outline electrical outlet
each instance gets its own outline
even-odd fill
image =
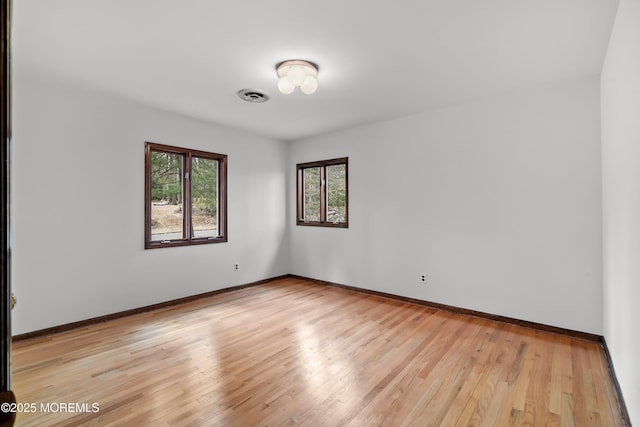
[[[238,271],[239,269],[239,265],[240,264],[236,263],[234,265],[234,271]]]
[[[420,278],[420,282],[423,283],[427,283],[427,277],[426,273],[421,273],[419,277]]]

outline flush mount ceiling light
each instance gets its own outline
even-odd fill
[[[306,94],[313,94],[317,89],[317,83],[318,67],[316,64],[303,60],[287,60],[276,65],[277,76],[279,77],[278,86],[279,91],[284,94],[289,94],[293,92],[299,86],[301,91]]]

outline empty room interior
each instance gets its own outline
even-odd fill
[[[275,2],[60,0],[13,0],[11,26],[11,289],[18,302],[11,312],[13,389],[16,425],[227,425],[231,426],[624,425],[640,424],[640,63],[640,0],[474,1],[470,0]]]

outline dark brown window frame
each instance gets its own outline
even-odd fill
[[[227,155],[155,143],[146,141],[145,146],[145,249],[150,249],[227,242],[228,238],[227,231]],[[184,213],[183,228],[183,234],[187,238],[158,241],[151,241],[151,206],[152,201],[151,186],[151,151],[156,151],[184,155],[183,166],[183,171],[188,172],[188,179],[183,180],[183,209]],[[193,226],[191,222],[191,157],[199,157],[218,161],[217,199],[218,205],[218,237],[191,237],[191,230]]]
[[[348,157],[302,163],[296,165],[296,224],[302,226],[330,227],[331,228],[348,228],[349,207],[348,180]],[[325,179],[327,166],[341,165],[345,165],[345,222],[336,223],[326,220],[326,183]],[[303,170],[309,168],[316,168],[321,167],[320,204],[320,221],[308,221],[303,218],[303,188],[302,184],[303,176]]]

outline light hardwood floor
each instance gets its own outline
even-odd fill
[[[14,388],[20,403],[35,403],[37,412],[18,414],[17,421],[20,426],[71,425],[163,426],[167,425],[220,426],[429,426],[506,425],[611,426],[623,425],[602,348],[597,343],[341,289],[289,277],[263,285],[230,292],[170,308],[163,309],[47,337],[16,343],[13,348]],[[42,412],[40,405],[48,403],[54,411],[60,403],[99,405],[98,413]]]

